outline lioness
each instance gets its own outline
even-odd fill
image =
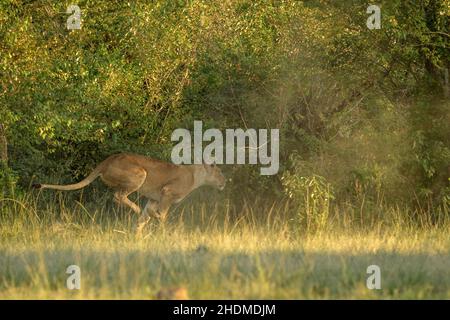
[[[79,183],[68,185],[34,184],[34,188],[64,190],[75,190],[83,188],[92,182],[99,176],[105,184],[115,190],[114,198],[117,203],[127,205],[137,214],[141,213],[140,207],[128,199],[128,195],[136,191],[148,199],[147,203],[140,218],[141,226],[146,223],[151,212],[163,221],[166,219],[169,208],[174,203],[178,203],[194,190],[203,185],[211,185],[223,190],[226,181],[220,169],[214,165],[177,165],[135,154],[120,153],[109,157],[98,165],[86,178]]]

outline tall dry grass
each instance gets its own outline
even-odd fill
[[[247,204],[239,211],[234,210],[230,202],[189,204],[174,209],[166,225],[152,220],[141,237],[135,234],[136,218],[129,212],[109,206],[106,198],[94,204],[87,205],[67,199],[65,194],[56,193],[46,198],[32,193],[0,200],[0,299],[27,298],[73,299],[96,298],[154,299],[162,288],[184,287],[192,299],[235,299],[368,298],[450,298],[450,262],[449,215],[444,207],[438,216],[418,218],[416,213],[399,208],[380,210],[378,215],[370,217],[351,207],[333,208],[312,227],[311,220],[305,224],[304,212],[297,212],[289,202]],[[380,266],[382,273],[382,290],[370,290],[366,287],[367,267],[373,264]],[[81,267],[81,290],[66,289],[66,267],[74,264]]]

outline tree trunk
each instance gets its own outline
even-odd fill
[[[445,68],[444,71],[443,81],[444,95],[445,98],[449,98],[450,96],[449,76],[449,69],[447,68]]]
[[[0,123],[0,161],[5,163],[6,165],[8,160],[7,147],[7,142],[5,130],[3,124]]]

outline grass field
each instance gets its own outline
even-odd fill
[[[247,209],[243,210],[239,218],[233,217],[223,208],[209,209],[205,207],[177,209],[164,227],[156,221],[151,222],[142,237],[134,233],[135,220],[131,215],[100,205],[98,209],[85,208],[79,203],[68,208],[67,201],[57,200],[40,208],[37,200],[31,197],[1,200],[0,249],[0,299],[104,299],[154,299],[161,288],[186,287],[190,299],[396,299],[450,299],[450,245],[448,213],[443,214],[437,223],[413,223],[398,211],[392,210],[383,218],[374,219],[362,227],[351,221],[360,219],[340,212],[329,217],[326,226],[308,229],[298,224],[295,216],[286,215],[286,209],[281,205],[259,211]],[[81,268],[81,290],[69,290],[66,286],[66,267],[76,264]],[[366,287],[367,267],[374,264],[381,268],[381,290],[370,290]]]

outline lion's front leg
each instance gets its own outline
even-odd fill
[[[151,218],[150,214],[156,215],[156,212],[158,208],[158,202],[149,199],[146,204],[142,212],[142,215],[139,217],[137,231],[138,233],[142,233],[143,228],[145,227]]]
[[[171,206],[175,201],[181,197],[177,191],[176,193],[176,189],[170,185],[166,185],[168,186],[163,187],[161,191],[161,198],[158,204],[157,213],[159,218],[162,223],[164,223],[167,218],[168,213]]]

